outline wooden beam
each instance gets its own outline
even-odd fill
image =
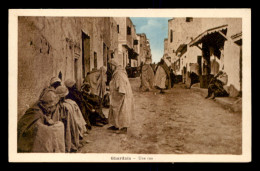
[[[196,46],[201,50],[203,49],[197,44],[194,46]]]
[[[227,40],[229,39],[225,36],[227,35],[224,35],[220,30],[219,33],[220,34]]]

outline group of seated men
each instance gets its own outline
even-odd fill
[[[88,82],[84,82],[80,92],[76,87],[76,81],[69,79],[63,83],[58,77],[53,77],[50,82],[50,85],[41,92],[39,99],[33,106],[28,109],[18,122],[18,152],[76,152],[84,143],[83,136],[89,133],[93,126],[102,126],[108,123],[108,121],[102,111],[103,96],[99,96],[91,92],[91,86]]]

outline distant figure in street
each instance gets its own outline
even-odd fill
[[[151,66],[147,61],[142,67],[141,72],[141,84],[140,89],[143,91],[151,91],[153,89],[154,79],[154,74],[153,70]]]
[[[170,63],[167,59],[163,58],[162,58],[160,62],[158,64],[156,70],[154,81],[154,86],[158,89],[159,89],[161,94],[166,93],[162,90],[166,89],[170,89],[171,87],[171,83],[170,68],[169,70]]]
[[[112,126],[107,129],[111,130],[117,130],[117,133],[127,133],[127,129],[130,125],[130,123],[133,117],[134,112],[133,95],[131,86],[125,69],[120,65],[118,63],[115,59],[111,59],[109,62],[112,68],[113,73],[112,78],[112,79],[109,86],[110,88],[110,105],[109,114],[108,118],[109,122]]]
[[[38,101],[30,108],[26,112],[21,118],[18,122],[18,152],[52,152],[50,153],[59,152],[65,152],[64,129],[64,124],[58,120],[57,120],[55,116],[55,112],[59,98],[54,91],[50,90],[46,91]]]
[[[209,98],[213,95],[212,99],[214,99],[216,97],[225,97],[229,96],[229,95],[225,89],[222,87],[227,84],[227,74],[223,71],[219,71],[219,73],[214,76],[211,80],[208,87],[208,95],[204,98]]]
[[[66,152],[76,152],[81,145],[78,140],[83,139],[83,135],[87,132],[86,125],[86,123],[83,117],[78,105],[77,106],[76,102],[70,99],[65,99],[69,92],[67,88],[64,86],[60,86],[56,89],[56,93],[60,98],[56,112],[58,113],[54,116],[58,117],[55,119],[61,121],[64,123],[65,131],[65,146]]]
[[[173,69],[171,67],[170,72],[171,86],[171,88],[173,88],[175,79],[175,75]]]

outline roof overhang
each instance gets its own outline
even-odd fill
[[[242,45],[242,32],[239,33],[231,36],[231,38],[234,42],[235,43],[239,45]]]
[[[183,55],[187,50],[187,44],[180,44],[175,53],[177,54],[175,55],[178,55],[179,51],[181,55],[179,56]]]
[[[138,53],[135,52],[134,49],[128,49],[129,59],[133,59],[137,60]]]
[[[210,36],[214,34],[215,36],[217,32],[219,36],[220,34],[221,36],[222,37],[227,40],[226,36],[227,30],[228,25],[223,25],[221,26],[215,27],[207,30],[199,35],[193,40],[189,43],[189,46],[196,46],[201,43]]]

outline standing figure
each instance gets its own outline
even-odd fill
[[[169,65],[170,65],[168,60],[167,62],[167,59],[162,58],[160,62],[158,63],[155,76],[154,81],[154,86],[161,91],[159,92],[162,93],[166,93],[162,90],[166,89],[170,89],[171,87],[171,79]]]
[[[96,70],[89,72],[84,81],[84,83],[88,83],[90,85],[90,89],[91,93],[97,96],[101,99],[101,105],[103,100],[103,99],[106,92],[106,88],[107,76],[106,71],[107,73],[107,68],[105,66],[101,66],[99,70]]]
[[[117,130],[117,133],[127,133],[127,129],[130,125],[130,123],[133,118],[134,111],[133,96],[132,89],[125,69],[120,65],[118,63],[115,59],[111,59],[109,62],[112,68],[113,73],[112,78],[109,85],[110,93],[110,106],[108,120],[109,122],[112,126],[107,129],[112,130]]]
[[[142,67],[141,70],[141,85],[140,87],[142,91],[149,91],[153,89],[154,79],[154,74],[153,70],[151,66],[147,61]]]
[[[170,72],[171,86],[171,88],[173,88],[175,80],[175,76],[176,77],[172,68],[171,67]]]

